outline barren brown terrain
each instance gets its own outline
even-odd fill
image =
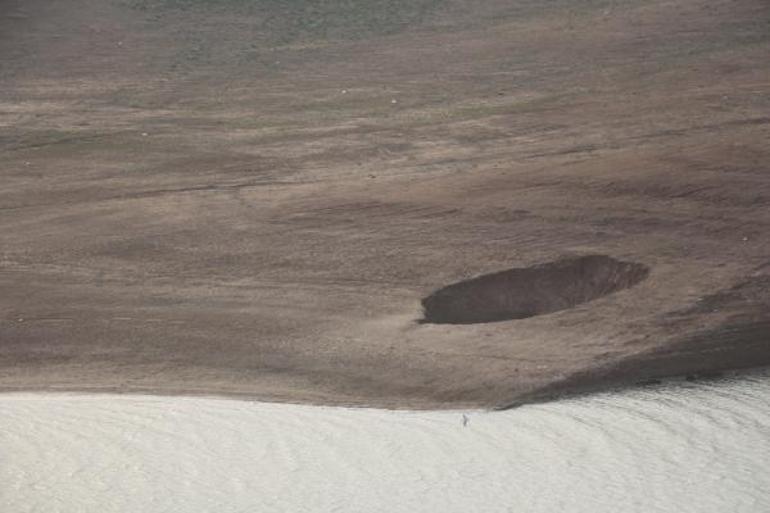
[[[71,390],[230,395],[265,400],[410,408],[501,407],[576,392],[678,375],[695,375],[770,364],[770,4],[763,0],[434,0],[379,2],[244,0],[0,0],[0,390]]]

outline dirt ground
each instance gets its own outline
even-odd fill
[[[0,389],[111,391],[231,395],[266,400],[410,408],[496,407],[653,378],[770,364],[770,4],[760,0],[506,0],[430,0],[391,3],[391,8],[305,0],[290,5],[274,0],[2,0],[0,12]],[[422,300],[441,288],[485,274],[551,264],[590,255],[606,256],[645,269],[644,279],[627,288],[512,320],[460,324],[423,322]],[[553,274],[548,287],[573,289]],[[517,276],[541,276],[541,271],[514,271]]]

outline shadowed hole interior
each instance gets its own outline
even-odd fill
[[[603,255],[591,255],[557,261],[526,268],[517,268],[478,277],[442,288],[423,299],[424,323],[447,324],[462,324],[483,323],[526,318],[567,309],[633,286],[647,277],[649,269],[642,264],[625,262]]]

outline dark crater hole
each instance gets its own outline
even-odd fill
[[[447,286],[438,290],[422,300],[424,311],[423,323],[448,324],[462,324],[483,323],[526,318],[567,309],[633,286],[647,277],[649,269],[641,264],[620,261],[604,255],[591,255],[552,262],[525,268],[517,268],[482,276]]]

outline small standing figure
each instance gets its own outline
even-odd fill
[[[462,421],[463,427],[467,427],[467,426],[469,422],[469,418],[464,414],[462,414]]]

